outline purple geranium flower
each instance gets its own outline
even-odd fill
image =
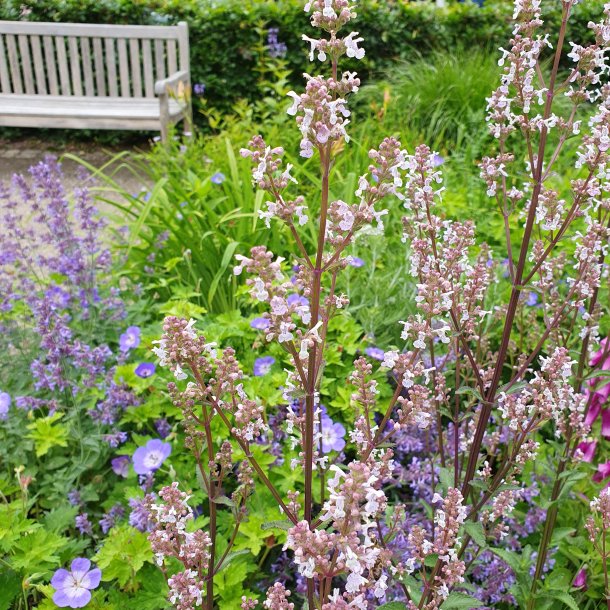
[[[271,356],[264,356],[255,360],[253,370],[255,376],[263,376],[267,374],[270,370],[272,366],[275,362],[275,358]]]
[[[366,355],[376,360],[383,361],[385,356],[385,351],[377,347],[369,347],[364,350]]]
[[[356,268],[362,268],[365,264],[365,262],[362,258],[352,256],[348,258],[349,265]]]
[[[214,184],[218,185],[222,184],[225,180],[226,179],[225,175],[221,172],[216,172],[211,178],[211,182]]]
[[[322,436],[321,441],[323,453],[328,453],[331,451],[340,451],[345,447],[346,443],[344,439],[346,431],[342,424],[333,422],[329,417],[323,417],[321,418]]]
[[[193,85],[193,93],[198,96],[202,96],[205,92],[206,86],[204,83],[197,83]]]
[[[307,298],[297,293],[292,293],[287,297],[287,301],[288,305],[303,306],[308,306],[309,302]]]
[[[6,420],[8,416],[8,412],[11,404],[11,397],[8,393],[4,392],[0,392],[0,420]]]
[[[140,345],[141,338],[140,337],[140,328],[136,326],[130,326],[124,333],[120,335],[119,345],[122,352],[127,352],[131,349],[136,348]]]
[[[526,305],[532,307],[537,306],[539,302],[539,297],[537,293],[532,291],[530,291],[527,295]]]
[[[76,558],[72,562],[70,571],[63,569],[58,569],[52,577],[51,584],[56,590],[53,596],[54,603],[59,607],[81,608],[87,605],[91,599],[91,591],[99,586],[102,574],[100,569],[90,569],[91,563],[88,559],[82,558]]]
[[[129,469],[130,459],[128,455],[119,455],[111,460],[111,466],[113,471],[118,475],[125,478],[128,476]]]
[[[148,378],[155,374],[156,367],[154,363],[142,362],[136,367],[135,372],[136,375],[142,378]]]
[[[270,320],[266,318],[260,317],[256,318],[255,318],[250,322],[250,326],[254,329],[259,330],[266,330],[270,325]]]
[[[133,462],[135,473],[142,475],[146,475],[157,470],[171,453],[171,445],[159,439],[150,439],[146,445],[137,449],[133,455]]]

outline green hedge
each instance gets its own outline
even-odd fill
[[[226,112],[240,99],[255,100],[260,94],[257,90],[256,55],[253,50],[260,39],[255,28],[262,24],[280,28],[279,38],[288,45],[287,61],[297,87],[301,82],[301,73],[313,70],[308,61],[307,45],[301,41],[301,34],[313,32],[303,11],[303,0],[4,0],[0,5],[0,19],[18,19],[23,4],[31,8],[28,20],[105,23],[174,23],[183,19],[189,23],[193,82],[206,84],[206,99],[210,107]],[[487,3],[482,9],[471,2],[449,4],[447,8],[437,9],[432,2],[407,2],[399,0],[363,0],[359,2],[358,17],[355,27],[365,39],[367,55],[364,61],[358,63],[357,70],[365,81],[388,69],[399,60],[407,60],[415,54],[425,54],[433,49],[453,49],[457,44],[467,48],[478,47],[493,49],[507,43],[511,27],[509,23],[513,3],[509,1]],[[598,20],[602,12],[603,0],[593,0],[576,6],[569,38],[580,41],[590,36],[586,26],[590,19]],[[545,19],[555,25],[559,23],[561,1],[547,0]]]

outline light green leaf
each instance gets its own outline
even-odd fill
[[[479,600],[466,594],[458,592],[451,592],[441,607],[445,610],[469,610],[472,608],[476,608],[485,605]]]

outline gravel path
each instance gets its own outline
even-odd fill
[[[42,160],[45,156],[50,154],[60,158],[66,153],[70,153],[84,160],[97,168],[101,167],[117,154],[120,150],[97,147],[93,144],[82,145],[68,143],[60,148],[50,145],[42,140],[29,140],[9,141],[0,139],[0,183],[9,182],[13,174],[27,174],[28,168]],[[123,188],[134,194],[147,187],[128,171],[122,168],[113,176],[116,182]],[[64,186],[68,192],[81,183],[79,177],[78,164],[71,160],[65,159],[61,162],[65,177]],[[112,220],[116,221],[117,209],[107,203],[99,202],[98,208],[102,214]],[[107,194],[107,198],[120,201],[120,196],[114,197]],[[135,148],[130,152],[138,152]]]

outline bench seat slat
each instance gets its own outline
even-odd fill
[[[160,118],[159,100],[155,98],[139,98],[71,96],[72,97],[54,96],[0,94],[0,114],[13,115],[40,115],[92,117],[154,118]],[[169,100],[170,115],[177,116],[181,113],[181,108],[176,100]]]

